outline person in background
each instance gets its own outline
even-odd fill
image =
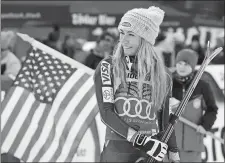
[[[66,35],[64,39],[64,41],[62,45],[62,53],[71,58],[73,58],[75,53],[75,41],[73,37],[68,35]]]
[[[199,35],[195,35],[192,37],[192,41],[191,44],[186,48],[189,48],[193,50],[197,53],[198,57],[198,61],[197,64],[200,65],[201,65],[204,59],[205,55],[205,51],[202,47],[199,40]]]
[[[4,80],[14,80],[19,71],[21,67],[21,63],[20,61],[10,49],[13,37],[16,34],[11,31],[2,31],[1,34],[1,79]]]
[[[156,40],[155,48],[157,53],[159,54],[157,55],[162,55],[164,60],[165,65],[168,67],[171,67],[175,64],[173,64],[175,56],[174,58],[174,47],[175,45],[173,39],[173,35],[167,34],[169,35],[163,34],[165,33],[160,33]]]
[[[214,50],[219,47],[222,47],[223,48],[222,52],[215,57],[212,61],[211,63],[214,64],[224,64],[224,33],[225,32],[221,33],[221,35],[216,38],[216,45],[214,49]]]
[[[201,154],[204,150],[203,140],[204,136],[202,133],[210,130],[214,123],[217,117],[217,111],[218,109],[214,99],[212,91],[209,84],[205,81],[200,79],[200,80],[196,87],[182,116],[183,117],[197,124],[198,126],[197,130],[193,129],[182,122],[178,122],[175,126],[175,130],[177,141],[178,146],[180,151],[180,162],[201,162]],[[196,73],[195,68],[198,61],[198,54],[194,50],[190,49],[183,49],[178,52],[176,59],[176,67],[175,72],[171,75],[173,75],[173,84],[172,95],[175,100],[179,103],[183,98],[193,79]]]
[[[62,44],[60,40],[60,27],[57,25],[53,25],[53,31],[49,33],[48,37],[47,39],[43,41],[43,43],[52,48],[58,51],[61,51],[62,49]]]
[[[97,41],[97,44],[95,48],[93,49],[91,49],[90,53],[87,57],[85,61],[85,65],[93,69],[96,69],[97,66],[101,60],[107,56],[111,55],[112,53],[115,42],[115,38],[116,39],[114,35],[108,32],[104,32],[99,38]]]
[[[185,38],[184,33],[182,28],[178,28],[176,32],[173,37],[174,39],[174,45],[175,43],[174,48],[174,54],[175,54],[174,58],[174,62],[175,64],[175,59],[178,52],[183,49],[185,48]],[[173,66],[175,66],[174,64]]]
[[[124,14],[119,24],[118,29],[120,33],[120,37],[118,43],[113,51],[113,55],[105,58],[99,63],[95,71],[94,78],[95,90],[101,118],[106,127],[106,133],[105,142],[100,161],[103,162],[136,162],[140,158],[150,156],[159,161],[163,161],[168,151],[169,158],[171,162],[179,162],[179,156],[178,149],[176,145],[176,139],[174,131],[167,144],[160,141],[160,135],[162,135],[169,120],[169,98],[171,97],[172,79],[163,61],[162,56],[157,54],[154,47],[156,37],[158,36],[160,26],[164,17],[164,11],[157,7],[152,6],[147,9],[141,8],[137,8],[130,10]]]
[[[85,64],[85,61],[89,53],[83,50],[83,46],[86,41],[86,40],[79,38],[77,40],[76,38],[75,45],[75,54],[73,58],[74,59],[79,62],[83,64]]]

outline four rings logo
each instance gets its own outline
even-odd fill
[[[143,99],[139,100],[137,98],[133,98],[117,97],[115,100],[116,106],[121,105],[122,105],[122,107],[118,107],[117,110],[115,110],[118,115],[121,116],[127,116],[132,118],[136,118],[137,117],[144,120],[155,120],[156,116],[156,114],[155,113],[151,113],[152,107],[151,109],[152,103],[148,101]]]

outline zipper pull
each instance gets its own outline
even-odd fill
[[[183,86],[182,91],[182,98],[184,98],[185,94],[185,90],[186,92],[185,87],[186,86]]]
[[[131,71],[131,68],[133,63],[130,62],[130,60],[129,56],[125,56],[127,64],[129,71]]]

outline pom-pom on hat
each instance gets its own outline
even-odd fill
[[[162,23],[164,16],[165,12],[159,8],[154,6],[152,6],[147,9],[143,8],[137,8],[127,11],[121,19],[120,23],[119,24],[118,29],[126,30],[131,31],[143,38],[149,42],[153,45],[155,44],[155,41],[158,35],[159,31],[160,24]]]

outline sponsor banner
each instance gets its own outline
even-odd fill
[[[91,27],[95,26],[99,26],[104,27],[104,26],[109,27],[114,27],[118,25],[120,20],[122,16],[123,15],[115,15],[103,13],[104,14],[98,14],[80,13],[73,13],[71,14],[72,20],[72,24],[75,26],[91,26]]]
[[[11,5],[3,4],[2,4],[1,13],[1,19],[2,27],[19,27],[24,25],[39,26],[44,26],[54,24],[52,23],[57,24],[61,26],[67,25],[71,25],[71,16],[69,10],[69,6],[65,6],[43,5],[24,5],[26,4],[21,5],[15,4],[16,5],[10,4]]]
[[[103,27],[117,27],[124,13],[118,14],[112,14],[102,13],[98,14],[86,13],[73,13],[71,14],[72,20],[72,24],[75,26],[83,26],[98,27],[96,26]],[[161,25],[161,27],[174,27],[187,26],[191,26],[192,24],[192,18],[189,17],[185,17],[185,19],[181,16],[165,16],[164,20]],[[132,26],[129,24],[123,24],[126,26]]]

